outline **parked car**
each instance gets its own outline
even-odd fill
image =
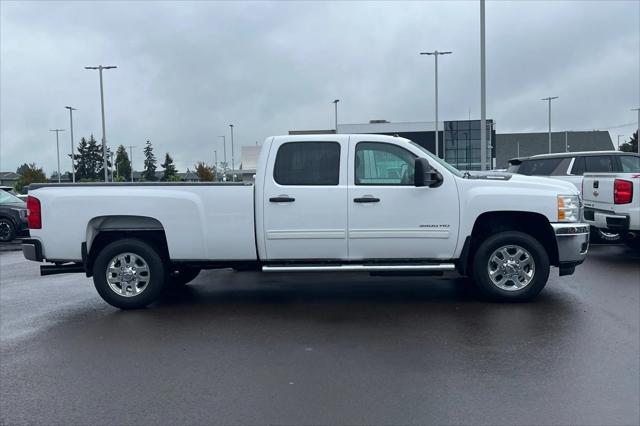
[[[636,249],[640,249],[640,156],[625,156],[621,158],[623,173],[588,173],[584,175],[583,187],[584,209],[584,221],[597,228],[620,233],[625,243]]]
[[[638,158],[638,154],[615,151],[592,151],[588,152],[578,152],[545,154],[516,158],[509,160],[508,172],[531,176],[545,176],[570,182],[575,185],[578,190],[582,191],[583,174],[588,173],[615,173],[622,172],[624,162]],[[615,242],[620,241],[622,237],[620,233],[605,229],[593,228],[591,234],[593,241],[604,242]]]
[[[27,226],[27,211],[25,202],[9,192],[8,191],[0,190],[0,242],[7,242],[11,241],[26,230]]]
[[[201,269],[228,268],[286,273],[360,271],[389,274],[458,272],[473,277],[480,290],[491,297],[508,301],[530,300],[546,285],[551,266],[559,267],[559,275],[572,274],[588,251],[588,226],[580,222],[581,212],[578,190],[569,183],[541,178],[507,174],[477,175],[464,174],[415,143],[400,137],[373,135],[312,135],[270,137],[263,143],[254,183],[177,183],[40,184],[30,185],[28,203],[31,238],[22,245],[26,259],[55,263],[41,266],[41,274],[81,272],[93,277],[95,287],[104,300],[118,308],[140,308],[157,299],[165,286],[185,283],[193,279]]]

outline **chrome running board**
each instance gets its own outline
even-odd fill
[[[374,272],[387,271],[391,272],[424,271],[454,271],[456,265],[449,263],[443,264],[416,264],[394,265],[385,265],[381,264],[377,265],[348,264],[340,265],[310,265],[306,266],[302,265],[296,266],[262,266],[262,272],[369,272],[376,271]]]

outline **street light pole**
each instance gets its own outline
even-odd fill
[[[438,106],[438,55],[447,55],[452,53],[451,51],[447,51],[441,52],[436,50],[432,52],[420,52],[420,55],[427,55],[435,57],[435,153],[436,157],[439,157],[439,139]]]
[[[637,149],[639,155],[640,153],[640,108],[634,108],[636,109],[632,109],[632,111],[637,111],[638,115],[638,123],[636,131],[637,131],[637,140],[638,138]]]
[[[103,87],[103,80],[102,71],[105,69],[113,69],[118,67],[116,66],[106,66],[98,65],[100,66],[88,67],[84,67],[85,69],[96,70],[96,68],[99,72],[100,90],[101,106],[102,128],[102,137],[103,159],[103,166],[104,170],[105,182],[106,184],[108,181],[107,158],[106,151],[107,147],[105,124],[104,102]]]
[[[132,148],[136,146],[133,146],[129,145],[130,155],[130,180],[133,184],[134,180],[133,173],[134,172],[133,165],[133,157]]]
[[[338,102],[340,101],[339,99],[335,99],[332,103],[334,104],[335,110],[335,133],[338,134]]]
[[[236,181],[233,174],[235,169],[234,160],[234,136],[233,131],[234,125],[230,123],[229,128],[230,126],[231,142],[231,159],[232,165],[231,169],[232,173],[232,181]]]
[[[481,130],[480,134],[481,138],[480,145],[480,160],[481,170],[483,171],[487,170],[486,155],[487,146],[486,123],[486,65],[485,42],[485,0],[480,0],[480,54],[481,58],[480,62],[481,74],[480,78],[481,80]]]
[[[225,166],[225,168],[227,164],[226,149],[226,137],[223,135],[217,137],[222,138],[223,142],[223,155]]]
[[[73,126],[73,114],[72,116],[73,111],[78,109],[69,106],[65,106],[65,108],[69,110],[70,116],[70,129],[71,151],[72,173],[72,181],[74,184],[76,180],[75,177],[75,172],[74,151]]]
[[[51,132],[55,132],[56,134],[57,157],[57,171],[58,183],[61,183],[60,165],[59,146],[59,132],[64,131],[64,129],[52,129]]]
[[[550,153],[552,152],[551,147],[551,142],[552,138],[551,137],[551,101],[558,98],[558,96],[553,96],[555,97],[549,97],[541,99],[544,101],[548,101],[548,152]]]

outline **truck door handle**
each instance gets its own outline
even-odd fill
[[[294,202],[295,200],[296,199],[285,195],[280,195],[282,196],[268,198],[270,202],[275,202],[279,203],[284,202]]]
[[[595,188],[595,189],[599,188],[599,181],[597,180],[596,179],[593,183],[593,188]]]
[[[357,203],[376,203],[380,201],[380,199],[375,197],[370,196],[366,196],[364,197],[354,198],[354,200],[353,201]]]

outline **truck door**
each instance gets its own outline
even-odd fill
[[[281,138],[275,141],[269,152],[268,166],[264,180],[263,201],[263,214],[264,244],[268,260],[287,259],[347,259],[347,186],[346,177],[348,146],[348,138],[343,136],[333,136],[330,141],[326,136],[318,136],[317,140],[297,137]]]
[[[457,186],[451,174],[440,169],[444,179],[440,187],[414,187],[414,163],[417,156],[428,157],[425,153],[407,142],[390,143],[386,140],[376,140],[375,136],[356,136],[352,136],[349,145],[350,150],[348,200],[349,228],[349,256],[351,260],[368,259],[452,259],[456,247],[459,224],[459,206]],[[430,158],[430,165],[443,167]]]

